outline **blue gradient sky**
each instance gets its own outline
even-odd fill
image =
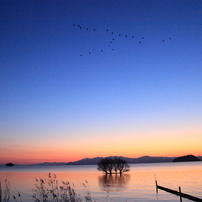
[[[202,139],[202,4],[200,0],[86,0],[33,1],[21,0],[1,0],[0,5],[0,51],[0,163],[11,161],[15,163],[31,163],[47,161],[72,161],[87,157],[118,155],[133,157],[137,157],[145,155],[160,156],[174,156],[190,154],[202,155],[201,143]]]

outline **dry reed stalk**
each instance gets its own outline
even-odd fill
[[[1,183],[1,179],[0,181],[0,202],[2,202],[2,192]]]
[[[36,179],[35,189],[31,189],[33,190],[33,198],[35,201],[36,202],[81,202],[82,200],[80,197],[80,195],[76,194],[75,190],[73,186],[73,185],[68,182],[62,182],[62,185],[59,185],[56,175],[53,175],[50,173],[49,172],[48,179]],[[84,193],[85,201],[88,202],[92,202],[92,201],[88,187],[85,184],[84,189],[85,189]]]

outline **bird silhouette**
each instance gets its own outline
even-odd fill
[[[80,29],[88,30],[97,31],[97,29],[93,28],[95,29],[90,29],[87,27],[82,27],[81,25],[73,24],[71,25],[74,27],[78,27]],[[127,35],[123,33],[120,33],[116,35],[119,36],[124,36],[125,38],[129,36],[129,37],[134,38],[135,38],[135,35]],[[112,40],[107,43],[109,44],[106,44],[106,48],[109,47],[111,47],[116,38],[112,38],[114,39],[110,39]],[[106,32],[109,32],[108,35],[109,34],[114,34],[112,35],[116,34],[114,32],[110,32],[109,33],[110,29],[105,29]],[[143,40],[146,38],[143,36],[142,35],[141,40]],[[101,52],[104,52],[105,49],[100,49]],[[86,53],[88,54],[92,54],[92,52],[90,51],[88,52]],[[163,39],[160,41],[164,42],[167,40]],[[139,42],[137,41],[140,45],[142,42],[143,41],[139,41]],[[171,37],[166,38],[169,40],[171,40]],[[111,51],[113,51],[116,49],[112,48],[111,49]],[[85,55],[86,54],[82,55],[84,54],[80,54],[81,57]]]

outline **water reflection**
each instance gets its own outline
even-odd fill
[[[99,176],[98,179],[99,184],[103,191],[110,192],[116,192],[123,191],[126,187],[130,180],[130,174],[124,174],[120,175],[116,174],[118,175],[107,175]]]

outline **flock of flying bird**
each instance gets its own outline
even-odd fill
[[[97,30],[95,29],[91,29],[84,27],[83,27],[79,25],[73,24],[73,27],[80,29],[83,29],[87,31],[90,30],[95,32]],[[112,48],[112,44],[115,40],[115,38],[112,38],[109,42],[107,46],[107,47],[113,51],[114,51],[114,48]],[[118,36],[121,37],[121,36],[127,38],[127,37],[134,38],[136,37],[133,35],[129,35],[131,36],[124,34],[120,34],[119,32]],[[114,36],[115,36],[115,33],[114,32],[109,30],[110,29],[106,29],[105,31]],[[144,39],[144,37],[141,37],[141,41],[140,39],[138,43],[141,44]],[[104,52],[103,48],[102,50],[101,48],[100,52]],[[171,40],[171,37],[169,37],[168,40]],[[165,39],[163,39],[162,42],[165,42]],[[81,58],[83,55],[84,54],[80,54]],[[89,54],[91,54],[90,50],[88,53]]]

